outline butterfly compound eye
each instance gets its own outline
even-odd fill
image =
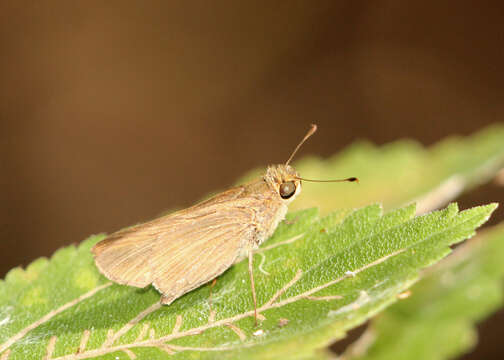
[[[291,197],[295,192],[296,191],[296,187],[293,181],[288,181],[290,182],[285,182],[280,185],[279,191],[280,195],[283,199],[287,199]]]

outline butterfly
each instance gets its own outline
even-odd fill
[[[255,312],[255,320],[257,324],[257,304],[253,272],[253,251],[272,235],[278,225],[285,217],[289,205],[301,191],[301,181],[333,182],[342,181],[357,181],[356,177],[339,180],[312,180],[301,178],[294,168],[288,165],[300,147],[317,129],[316,125],[312,125],[309,131],[295,149],[285,164],[269,166],[262,177],[246,184],[232,188],[196,205],[150,221],[115,232],[96,244],[92,249],[96,265],[102,274],[116,283],[143,288],[152,284],[161,294],[161,303],[167,305],[188,292],[216,278],[236,262],[247,256],[249,261],[249,273]]]

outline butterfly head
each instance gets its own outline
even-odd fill
[[[275,165],[269,166],[264,177],[266,182],[274,192],[278,194],[283,200],[292,201],[300,193],[301,189],[301,182],[298,174],[292,166],[288,165],[281,164],[279,165]]]
[[[354,177],[344,179],[328,180],[316,180],[301,178],[293,167],[289,165],[289,164],[301,146],[317,129],[316,125],[312,124],[309,130],[301,141],[294,150],[285,164],[275,165],[268,167],[267,171],[264,177],[265,180],[272,190],[278,194],[283,200],[290,202],[301,192],[301,180],[315,182],[358,182],[358,179]]]

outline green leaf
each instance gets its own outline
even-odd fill
[[[346,355],[345,359],[373,360],[406,358],[412,360],[419,359],[439,360],[453,358],[467,351],[475,345],[477,337],[474,325],[503,305],[503,288],[504,268],[501,263],[504,256],[504,223],[492,229],[485,231],[470,241],[461,246],[445,261],[425,272],[423,279],[412,288],[412,296],[393,305],[373,321],[372,325],[361,339],[352,348],[366,353],[359,356]]]
[[[260,313],[266,318],[255,328],[246,261],[236,264],[220,277],[213,291],[211,313],[209,305],[209,285],[204,286],[183,296],[169,306],[160,306],[158,293],[152,288],[140,289],[112,284],[97,273],[89,249],[104,236],[94,236],[79,245],[62,249],[49,260],[37,260],[25,270],[14,268],[0,284],[0,359],[75,359],[99,357],[105,359],[143,359],[188,358],[217,359],[315,358],[314,349],[323,347],[335,338],[344,336],[345,331],[361,323],[395,301],[397,295],[415,282],[421,269],[436,262],[450,252],[450,245],[472,236],[476,228],[488,219],[496,205],[481,206],[460,212],[454,203],[443,210],[414,218],[415,208],[411,206],[382,215],[380,206],[374,205],[352,212],[340,211],[320,219],[314,209],[289,215],[289,222],[280,225],[274,235],[255,256],[254,270]]]
[[[385,209],[395,208],[417,201],[417,213],[424,213],[441,207],[456,198],[459,194],[491,179],[500,168],[504,167],[504,125],[494,125],[468,137],[450,137],[429,148],[425,148],[413,140],[402,140],[381,146],[376,146],[368,142],[358,142],[343,151],[327,159],[308,157],[293,164],[301,176],[312,179],[331,179],[355,176],[360,179],[360,183],[346,183],[340,184],[303,182],[303,192],[291,206],[291,209],[302,209],[316,207],[324,214],[336,208],[353,208],[376,202],[382,203]],[[264,172],[264,169],[257,169],[245,176],[239,183],[251,178],[255,178]]]

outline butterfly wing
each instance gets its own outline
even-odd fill
[[[242,251],[253,242],[256,230],[255,225],[255,210],[259,199],[251,199],[244,195],[245,187],[239,187],[227,191],[211,199],[187,209],[138,225],[116,232],[94,246],[92,250],[95,256],[95,262],[102,273],[110,279],[121,284],[142,287],[152,284],[163,294],[163,303],[169,303],[183,294],[216,277],[232,265]]]
[[[235,207],[224,211],[217,211],[197,220],[197,224],[181,227],[169,236],[161,239],[157,244],[151,263],[154,269],[153,278],[153,284],[163,295],[163,303],[168,304],[185,293],[215,278],[231,266],[240,255],[242,251],[246,251],[252,243],[256,231],[252,221],[253,212],[246,208],[239,208]]]

